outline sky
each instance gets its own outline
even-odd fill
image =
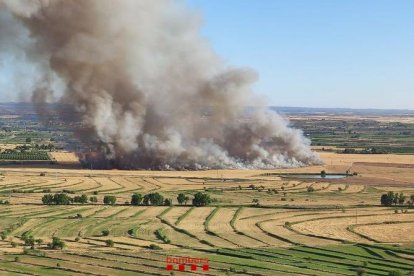
[[[255,70],[260,78],[254,87],[256,93],[264,97],[268,105],[281,106],[369,108],[402,109],[414,109],[414,0],[206,0],[176,0],[183,2],[203,18],[202,34],[209,42],[228,67],[247,67]],[[7,56],[2,56],[0,50],[0,91],[11,91],[14,100],[27,98],[27,94],[36,78],[37,67],[26,63],[14,61]],[[9,101],[11,96],[1,92],[0,101]],[[16,93],[16,86],[21,87],[24,92]]]
[[[228,66],[239,66],[252,68],[258,72],[260,78],[255,87],[256,94],[264,95],[269,105],[284,106],[371,108],[414,109],[414,1],[410,0],[251,0],[186,0],[187,4],[203,16],[203,34],[209,41]]]

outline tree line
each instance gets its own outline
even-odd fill
[[[88,196],[84,194],[77,196],[72,197],[65,193],[56,193],[54,194],[47,194],[42,197],[42,203],[46,205],[67,205],[76,203],[80,204],[93,203],[97,203],[98,201],[96,196],[92,196],[88,198]],[[134,206],[142,205],[149,206],[169,206],[173,205],[172,199],[166,198],[162,195],[157,192],[143,195],[138,193],[134,193],[131,198],[130,204]],[[192,200],[192,206],[205,206],[211,203],[212,201],[211,197],[207,193],[197,192],[194,196]],[[112,195],[105,195],[102,202],[106,205],[115,205],[117,201],[116,197]],[[177,201],[180,205],[187,204],[190,199],[188,196],[183,193],[179,193],[177,197]]]
[[[172,199],[168,198],[164,198],[161,194],[157,193],[153,193],[147,194],[143,196],[138,193],[133,193],[131,200],[131,205],[137,206],[141,205],[150,206],[148,205],[157,206],[161,206],[163,205],[168,206],[172,206]],[[194,196],[192,200],[192,206],[205,206],[211,203],[212,201],[211,197],[205,193],[197,192]],[[187,195],[183,193],[179,193],[177,197],[177,202],[181,205],[185,204],[185,206],[190,199]]]
[[[387,193],[386,194],[382,194],[380,201],[382,206],[402,205],[405,203],[406,203],[411,206],[413,206],[414,202],[414,195],[412,195],[410,196],[408,202],[407,199],[409,198],[402,193],[395,193],[391,191]]]
[[[88,198],[88,196],[84,194],[80,196],[76,196],[72,197],[65,193],[58,193],[54,194],[47,194],[42,197],[42,200],[43,204],[48,205],[68,205],[74,203],[85,204],[89,202],[95,203],[98,201],[97,200],[96,196],[92,196]]]

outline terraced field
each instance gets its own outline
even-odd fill
[[[369,275],[387,275],[391,271],[411,272],[414,268],[414,209],[408,205],[385,207],[379,205],[380,195],[389,191],[402,191],[408,196],[414,193],[414,173],[410,167],[382,167],[376,171],[374,182],[373,164],[343,164],[330,155],[328,165],[286,170],[276,170],[271,173],[302,172],[319,172],[323,169],[329,172],[338,173],[350,169],[359,175],[339,180],[325,180],[285,179],[263,171],[206,171],[192,172],[102,171],[61,169],[11,168],[0,170],[0,200],[10,203],[0,205],[0,231],[3,235],[0,244],[0,274],[15,275],[171,275],[166,269],[166,257],[183,256],[209,259],[209,271],[191,271],[189,266],[178,274],[223,275],[227,274],[242,275],[356,275],[358,269]],[[84,194],[97,197],[97,203],[43,206],[41,199],[46,193],[65,192],[72,196]],[[131,195],[136,192],[143,194],[158,192],[174,201],[172,206],[130,206]],[[196,207],[179,205],[176,199],[179,192],[191,197],[198,191],[208,193],[215,201],[208,207]],[[67,244],[63,250],[50,250],[47,246],[54,236],[61,239]],[[24,244],[22,237],[28,233],[40,240],[32,248]],[[104,205],[103,198],[107,195],[116,196],[117,202],[114,206]],[[414,163],[412,156],[402,161]],[[387,162],[399,157],[389,155]],[[113,240],[113,246],[107,246],[107,240]],[[314,192],[308,192],[308,187],[314,187]]]

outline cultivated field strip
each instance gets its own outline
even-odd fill
[[[352,242],[370,242],[367,239],[350,231],[349,227],[360,224],[375,223],[384,223],[392,221],[397,221],[414,220],[414,214],[404,214],[398,215],[387,213],[389,214],[381,214],[373,213],[371,214],[360,214],[358,217],[354,216],[344,216],[324,217],[317,219],[310,219],[293,225],[292,228],[305,235],[312,235],[325,238],[341,240]],[[324,224],[324,228],[320,226]]]
[[[390,270],[397,269],[408,273],[413,266],[414,248],[403,244],[396,246],[387,243],[413,242],[412,230],[414,226],[414,215],[410,207],[380,207],[379,200],[381,194],[388,191],[402,192],[409,197],[414,188],[367,185],[360,180],[364,173],[372,174],[371,169],[365,168],[360,175],[347,181],[313,180],[289,180],[274,176],[264,177],[262,172],[227,171],[223,172],[190,172],[76,171],[56,170],[39,176],[42,171],[8,171],[0,177],[0,199],[9,201],[0,205],[0,232],[5,233],[4,240],[0,240],[0,274],[16,275],[170,275],[165,269],[165,257],[171,256],[209,257],[210,269],[207,273],[186,271],[182,274],[201,275],[272,275],[355,275],[355,268],[363,266],[368,275],[387,275]],[[98,202],[76,203],[68,205],[42,205],[42,197],[46,194],[53,194],[63,191],[72,197],[84,194],[89,198],[96,197]],[[157,192],[173,200],[173,206],[131,206],[130,201],[133,193],[147,194]],[[197,192],[207,193],[213,200],[209,206],[199,207],[191,206],[193,195]],[[60,238],[67,244],[64,250],[50,250],[47,246],[54,236]],[[22,236],[29,234],[42,241],[31,248],[23,244]],[[114,206],[102,204],[105,195],[114,195],[118,199]],[[187,205],[178,204],[177,195],[182,192],[189,197]],[[387,182],[397,178],[395,174],[390,177],[384,176]],[[308,187],[314,187],[314,191],[308,191]],[[113,242],[112,246],[107,245],[108,240]],[[350,168],[340,165],[341,170]]]

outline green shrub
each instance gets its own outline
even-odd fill
[[[89,201],[93,203],[97,203],[98,201],[96,196],[91,196],[89,199]]]
[[[105,241],[106,246],[111,247],[115,246],[114,245],[114,244],[113,240],[109,240],[111,239]]]
[[[155,250],[160,250],[163,249],[159,246],[155,244],[151,244],[147,247],[150,249]]]
[[[137,193],[134,193],[132,196],[131,201],[131,205],[135,206],[139,206],[137,205],[141,204],[143,198],[141,194]]]
[[[104,196],[103,202],[105,203],[103,204],[110,205],[115,205],[116,201],[117,200],[115,196],[106,195],[108,196]]]
[[[167,206],[172,206],[172,199],[166,198],[164,201],[164,205]]]
[[[158,193],[151,193],[146,195],[145,195],[143,199],[143,204],[149,206],[147,205],[158,206],[162,206],[164,203],[164,197]]]
[[[209,195],[205,193],[197,192],[194,196],[192,202],[194,206],[205,206],[211,203],[212,201]]]
[[[183,203],[187,204],[187,203],[189,199],[190,198],[183,193],[180,193],[179,195],[178,193],[177,200],[179,204],[183,204]],[[241,190],[241,186],[239,186],[240,188]]]
[[[63,249],[65,247],[65,243],[61,239],[57,237],[53,237],[52,242],[48,244],[48,248],[51,249]]]

